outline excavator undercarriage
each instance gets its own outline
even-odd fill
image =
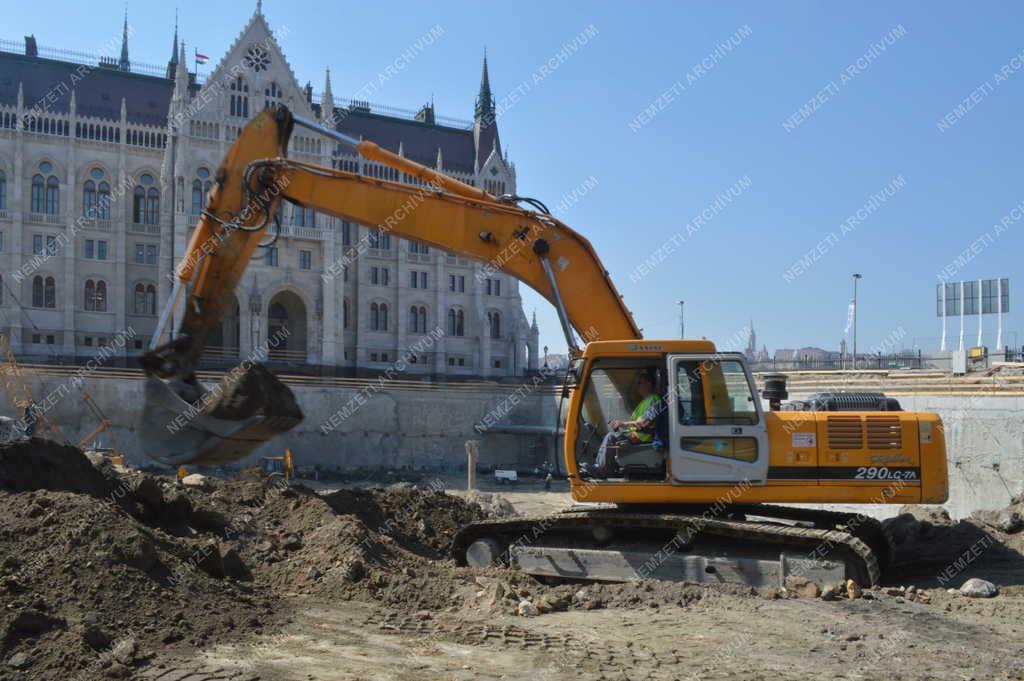
[[[475,567],[510,565],[539,577],[569,580],[621,582],[654,579],[673,581],[744,583],[754,587],[785,587],[787,577],[796,575],[821,584],[841,582],[849,578],[863,585],[877,584],[891,552],[880,522],[864,515],[760,505],[739,505],[723,507],[574,508],[549,516],[482,521],[463,527],[453,541],[452,551],[458,563]]]

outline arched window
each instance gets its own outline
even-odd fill
[[[135,314],[145,314],[145,286],[141,283],[137,283],[134,289],[134,299],[133,310]]]
[[[140,282],[135,285],[134,292],[134,297],[133,310],[135,314],[144,315],[156,315],[156,288],[153,284],[146,285]]]
[[[380,309],[379,314],[380,320],[380,331],[388,331],[388,305],[383,303],[379,305]]]
[[[153,225],[158,224],[159,206],[159,192],[155,187],[151,187],[147,192],[146,219],[146,224]]]
[[[133,222],[137,224],[144,224],[145,216],[145,190],[140,186],[136,186],[133,191],[133,211],[132,209]]]
[[[48,308],[55,308],[56,293],[55,292],[55,279],[51,276],[45,277],[44,286],[44,302],[43,307]]]
[[[370,308],[370,329],[375,331],[379,329],[379,307],[377,303],[371,303]]]
[[[133,189],[133,223],[138,224],[147,224],[154,225],[158,224],[159,204],[159,191],[154,185],[155,181],[152,175],[144,174],[139,177],[140,184]]]
[[[230,84],[230,89],[229,112],[232,117],[248,118],[249,114],[249,86],[240,75]]]
[[[458,336],[460,337],[465,335],[464,316],[463,310],[454,308],[450,308],[448,314],[448,330],[450,336]]]
[[[418,313],[419,315],[419,323],[418,325],[421,330],[421,333],[427,333],[427,311],[425,307],[421,306]]]
[[[490,325],[490,337],[493,339],[501,339],[501,317],[499,312],[495,311],[488,312],[488,316]]]
[[[32,291],[32,303],[33,307],[44,307],[44,282],[43,277],[38,275],[33,278]]]
[[[97,219],[110,220],[110,206],[111,200],[110,185],[105,181],[101,181],[98,186],[97,201]]]
[[[83,186],[83,216],[89,218],[95,218],[97,197],[96,186],[92,180],[87,180]]]
[[[348,299],[343,299],[343,328],[346,329],[350,328],[350,303]]]
[[[31,186],[31,212],[36,213],[43,213],[45,205],[45,178],[40,174],[33,175]]]
[[[45,212],[50,215],[55,215],[59,214],[59,181],[55,176],[51,176],[47,179],[46,188],[46,197]]]
[[[6,175],[4,171],[0,169],[0,210],[4,210],[7,208],[6,193]]]
[[[84,309],[87,311],[95,311],[95,285],[92,279],[86,281],[85,285],[84,304]]]
[[[419,333],[418,320],[419,322],[418,309],[416,306],[411,306],[409,310],[408,327],[408,331],[411,333]]]
[[[197,170],[196,177],[192,184],[192,191],[191,214],[196,215],[200,214],[206,205],[208,195],[212,185],[211,181],[209,180],[210,172],[207,168],[202,167]]]
[[[99,280],[96,285],[95,298],[95,307],[96,311],[103,312],[107,312],[107,287],[105,281]]]

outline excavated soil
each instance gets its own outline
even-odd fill
[[[543,584],[514,570],[456,568],[446,551],[459,526],[510,508],[478,496],[471,501],[410,483],[318,493],[303,487],[209,478],[198,488],[92,461],[76,449],[35,440],[0,448],[0,584],[4,607],[0,612],[0,679],[180,678],[189,669],[196,679],[239,678],[410,678],[427,669],[439,678],[493,678],[464,663],[450,669],[439,663],[459,645],[463,655],[484,645],[494,678],[577,678],[639,678],[693,678],[684,662],[716,668],[697,646],[681,658],[676,643],[654,644],[675,621],[688,621],[685,631],[739,659],[784,621],[793,633],[828,619],[827,636],[841,641],[862,616],[892,613],[893,632],[884,644],[891,655],[892,637],[920,625],[951,646],[959,626],[991,653],[983,675],[1006,668],[1005,655],[1024,654],[1024,646],[1011,643],[1024,609],[1024,537],[1012,514],[1024,512],[1024,499],[1017,498],[1009,509],[953,524],[937,510],[913,509],[886,524],[900,547],[885,586],[837,611],[837,604],[794,597],[793,593],[736,586],[649,582],[599,585]],[[995,581],[1002,593],[989,606],[945,593],[972,575]],[[528,653],[533,645],[551,658],[552,675],[524,672],[517,645]],[[387,636],[400,637],[399,651],[429,649],[433,654],[408,667],[396,660]],[[325,669],[324,675],[302,674],[302,668],[280,662],[302,647],[309,648],[308,670]],[[942,656],[929,649],[920,667],[949,668]],[[985,618],[1008,640],[1006,647],[990,642]],[[742,648],[720,622],[727,620],[744,630]],[[541,617],[516,617],[521,601],[529,601]],[[810,653],[795,663],[810,672],[819,667]],[[635,644],[616,633],[620,625],[643,637]],[[379,671],[359,675],[367,659],[379,659]],[[921,610],[912,622],[899,620],[908,605]],[[228,671],[203,669],[200,658]],[[758,678],[738,670],[727,678]],[[945,678],[939,673],[901,678]]]

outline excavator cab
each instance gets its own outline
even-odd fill
[[[572,452],[581,477],[608,482],[659,481],[672,484],[699,482],[731,483],[764,480],[769,457],[765,421],[748,367],[740,354],[716,352],[707,341],[671,341],[657,344],[598,342],[587,345],[578,386],[570,407],[570,419],[575,421],[576,440]],[[638,403],[636,378],[645,374],[656,376],[655,390],[659,397],[657,415],[652,431],[639,443],[608,437],[605,470],[595,473],[597,452],[609,432],[608,421],[628,419]]]

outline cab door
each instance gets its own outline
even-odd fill
[[[674,483],[731,483],[747,481],[752,484],[763,484],[767,476],[769,457],[768,436],[760,400],[756,396],[756,388],[742,355],[738,353],[668,355],[668,401],[671,469]]]

